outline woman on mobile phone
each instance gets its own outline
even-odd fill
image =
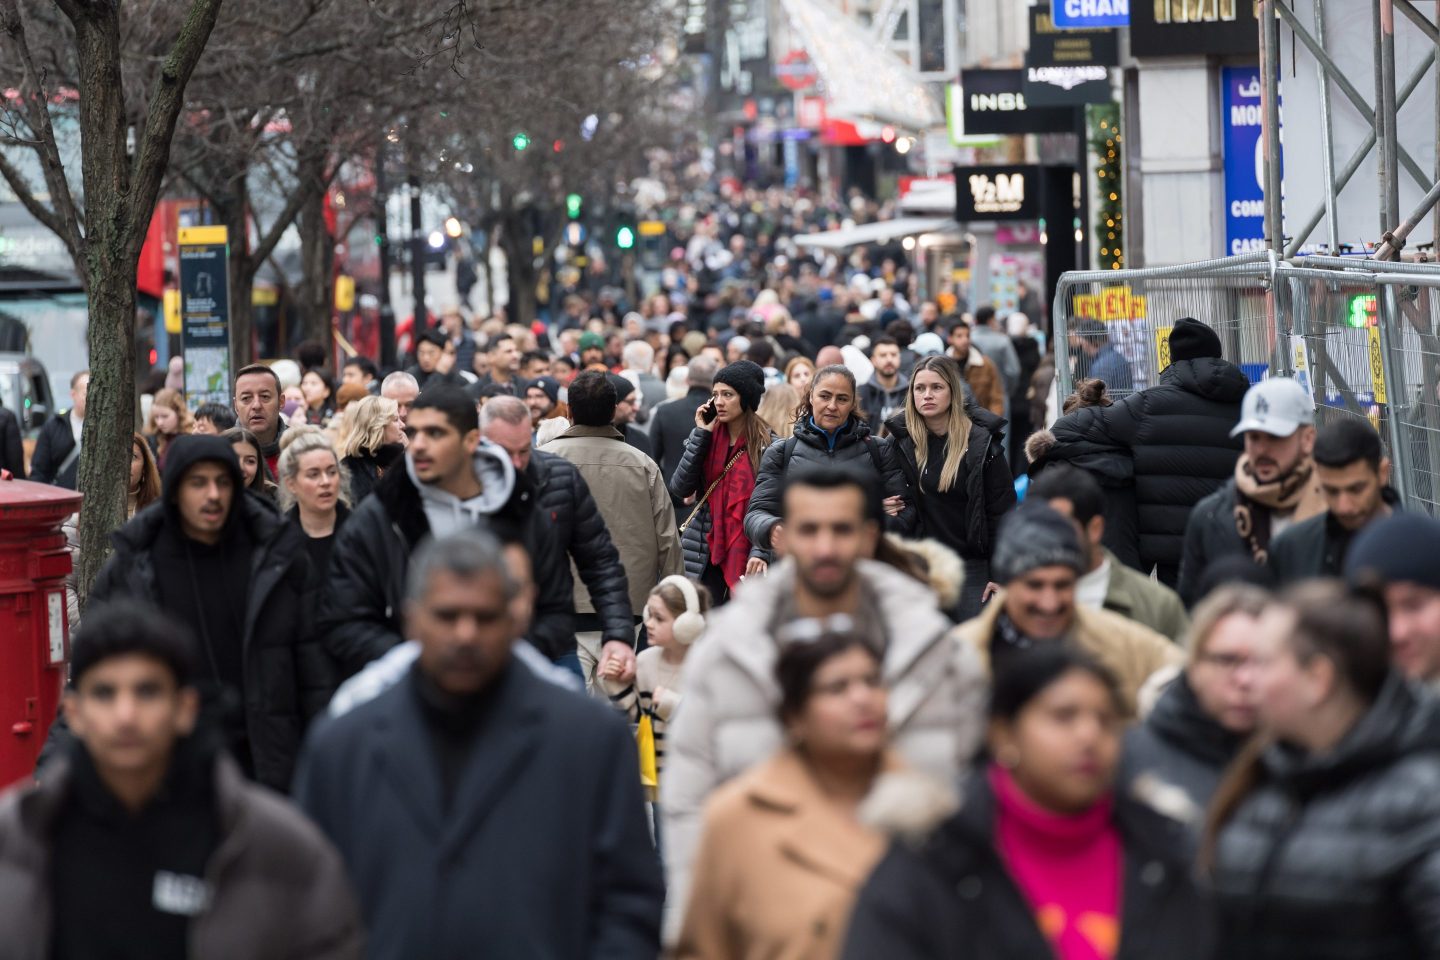
[[[694,427],[668,487],[676,499],[694,498],[680,524],[687,576],[708,588],[717,605],[724,602],[746,573],[763,568],[763,561],[750,559],[752,545],[745,534],[743,521],[762,454],[774,437],[772,429],[756,412],[764,393],[764,371],[752,361],[741,360],[724,367],[715,375],[712,398],[697,409]]]

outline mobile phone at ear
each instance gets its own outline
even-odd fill
[[[713,399],[706,403],[702,412],[702,417],[706,423],[712,423],[717,418],[718,412]]]

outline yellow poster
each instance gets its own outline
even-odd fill
[[[1160,327],[1155,332],[1157,366],[1157,371],[1163,371],[1171,365],[1170,336],[1174,326]]]
[[[1383,405],[1388,402],[1384,372],[1383,357],[1380,342],[1380,332],[1378,326],[1370,326],[1368,330],[1368,357],[1375,402]]]

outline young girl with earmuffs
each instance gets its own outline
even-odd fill
[[[635,725],[648,714],[653,728],[657,771],[663,771],[665,753],[664,740],[665,726],[680,699],[678,687],[681,670],[689,648],[705,630],[705,617],[711,606],[711,597],[707,589],[677,574],[663,579],[650,593],[643,613],[649,646],[638,655],[634,683],[622,683],[602,673],[597,676],[610,699]]]

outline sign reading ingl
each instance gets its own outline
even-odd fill
[[[1052,15],[1055,26],[1062,29],[1107,27],[1124,27],[1130,24],[1130,0],[1052,0]]]

